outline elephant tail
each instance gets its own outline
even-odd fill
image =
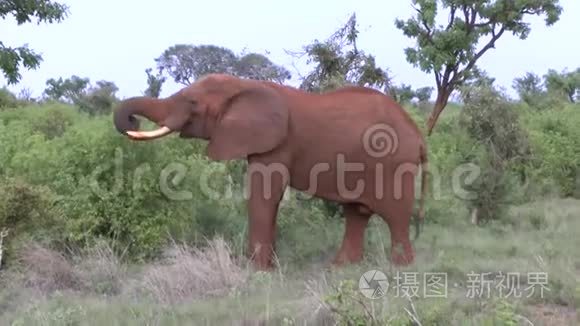
[[[420,152],[421,174],[421,195],[419,201],[419,210],[418,215],[415,219],[415,226],[416,230],[415,239],[419,238],[420,229],[423,225],[425,213],[425,209],[424,204],[427,191],[428,183],[427,175],[429,170],[428,167],[428,161],[427,148],[425,143],[420,146]]]

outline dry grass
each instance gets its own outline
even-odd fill
[[[111,248],[106,244],[99,244],[83,252],[67,256],[54,250],[42,246],[36,243],[31,243],[22,248],[19,252],[18,260],[22,270],[20,278],[25,287],[38,291],[42,294],[49,295],[56,291],[64,291],[62,290],[89,292],[101,294],[117,294],[122,288],[122,281],[125,275],[125,269]]]
[[[7,320],[16,320],[24,325],[35,324],[40,321],[48,325],[58,324],[63,318],[70,322],[85,320],[86,304],[96,310],[95,314],[107,321],[120,317],[150,322],[148,315],[152,314],[156,315],[165,308],[178,307],[180,303],[191,304],[190,300],[213,298],[222,299],[227,298],[230,293],[247,284],[252,271],[244,258],[234,259],[230,247],[222,238],[215,238],[202,248],[194,248],[184,245],[173,245],[168,250],[168,254],[164,260],[157,263],[138,266],[129,273],[128,268],[108,245],[100,244],[85,251],[66,255],[34,243],[22,248],[18,253],[19,268],[13,270],[10,276],[10,281],[4,278],[0,284],[0,324]],[[257,315],[250,313],[247,318],[239,321],[239,325],[261,325],[263,319]],[[212,310],[212,305],[198,300],[199,305],[194,309],[203,315]],[[139,312],[128,311],[139,315],[128,316],[124,310],[130,302],[138,302]],[[226,316],[232,312],[224,311],[216,313]],[[104,312],[114,307],[120,308],[114,312]],[[234,304],[232,308],[239,312],[240,306]],[[97,320],[85,321],[100,324]],[[11,310],[19,313],[5,314]],[[103,301],[103,294],[110,298]],[[18,300],[9,300],[10,295]],[[165,318],[173,319],[170,314]],[[150,307],[147,302],[154,303]],[[159,324],[158,320],[152,324]]]
[[[24,269],[24,283],[26,287],[30,287],[45,293],[68,289],[79,290],[83,287],[82,280],[76,271],[74,265],[62,254],[53,250],[43,247],[33,242],[21,249],[19,257],[21,265]]]
[[[170,257],[163,262],[147,268],[143,277],[143,288],[152,294],[155,299],[163,303],[170,304],[192,299],[224,295],[242,285],[250,277],[249,269],[242,266],[232,258],[230,247],[221,237],[208,242],[208,247],[201,249],[193,248],[183,245],[175,245],[171,248]]]
[[[23,269],[18,271],[20,283],[0,280],[0,324],[38,325],[86,324],[163,325],[188,325],[197,320],[199,324],[256,325],[266,324],[299,325],[333,325],[337,322],[367,324],[374,320],[379,324],[399,325],[411,323],[413,317],[425,325],[513,325],[528,320],[537,325],[571,325],[580,322],[577,309],[580,305],[580,289],[577,284],[580,260],[574,254],[578,245],[580,201],[560,200],[538,203],[514,213],[513,218],[522,220],[509,236],[493,228],[459,227],[449,230],[447,226],[430,225],[418,245],[418,263],[410,270],[418,272],[446,272],[449,276],[449,296],[444,299],[413,298],[413,303],[395,296],[393,291],[380,301],[363,299],[358,290],[358,280],[364,271],[380,268],[392,279],[395,275],[387,260],[380,255],[383,245],[369,247],[370,259],[355,266],[328,270],[317,267],[310,270],[299,269],[288,271],[282,268],[274,273],[253,273],[245,258],[236,257],[222,237],[211,240],[203,248],[194,248],[183,245],[172,245],[164,259],[155,263],[127,266],[107,245],[100,245],[82,253],[65,256],[39,245],[30,245],[19,254]],[[550,274],[549,291],[544,298],[499,300],[498,296],[480,300],[465,299],[465,274],[471,271],[501,270],[518,272],[544,271]],[[30,295],[32,289],[38,289],[43,296]],[[345,279],[353,282],[350,287],[341,287]],[[10,284],[12,289],[2,288],[3,284]],[[535,259],[542,256],[540,265]],[[542,223],[530,222],[536,218]],[[1,310],[14,312],[8,315]],[[104,300],[102,294],[110,295]]]
[[[85,288],[97,293],[111,295],[119,294],[123,288],[123,282],[127,275],[126,267],[110,246],[105,243],[102,243],[90,248],[84,253],[75,257],[76,265],[76,271],[83,282]]]
[[[534,320],[537,324],[535,325],[576,325],[580,320],[577,312],[574,308],[570,307],[566,307],[550,304],[539,304],[528,309],[530,312],[530,319]]]
[[[22,268],[19,279],[25,287],[38,291],[44,295],[50,295],[56,291],[72,291],[110,295],[131,292],[135,290],[147,293],[157,302],[169,304],[195,299],[222,296],[242,285],[248,280],[250,273],[249,267],[243,266],[241,262],[233,259],[230,247],[221,237],[208,242],[205,248],[192,248],[185,245],[175,245],[168,249],[167,258],[155,264],[147,265],[139,275],[134,275],[132,280],[129,279],[126,267],[108,244],[99,244],[81,253],[75,253],[68,256],[35,243],[30,244],[19,251],[19,263]]]

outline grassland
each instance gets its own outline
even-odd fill
[[[576,325],[580,321],[577,310],[580,305],[580,257],[577,250],[580,246],[580,200],[551,199],[514,208],[509,212],[510,225],[479,227],[471,225],[463,214],[456,214],[453,225],[429,225],[416,243],[418,259],[415,265],[399,270],[392,267],[387,259],[389,238],[387,228],[376,218],[368,231],[367,256],[362,264],[333,270],[324,260],[304,262],[299,269],[283,251],[279,258],[281,264],[275,273],[253,273],[242,255],[233,251],[223,239],[215,238],[202,250],[176,244],[169,249],[163,261],[143,265],[124,264],[105,245],[74,255],[72,260],[67,260],[60,254],[41,247],[31,246],[22,254],[25,270],[6,272],[1,277],[0,305],[2,325],[331,325],[338,321],[346,325],[359,320],[358,324],[413,325],[408,311],[424,325]],[[372,300],[365,297],[358,290],[359,279],[366,270],[380,270],[386,274],[390,282],[389,290],[384,297]],[[500,272],[521,276],[519,290],[513,293],[501,292],[496,281],[486,293],[486,286],[469,283],[469,275],[486,273],[497,278]],[[437,298],[425,296],[423,276],[430,273],[446,273],[445,296]],[[296,240],[315,244],[322,230],[313,229]],[[332,233],[332,247],[337,245],[341,235],[341,227],[338,222]],[[541,273],[546,279],[537,281],[534,293],[526,289],[533,281],[533,273]],[[334,249],[321,246],[313,249],[331,255]],[[398,289],[394,277],[408,273]],[[548,287],[541,296],[540,283]],[[403,295],[405,288],[410,292],[410,300]]]

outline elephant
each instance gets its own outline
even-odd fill
[[[424,199],[427,187],[427,146],[423,134],[409,115],[395,100],[386,94],[369,87],[350,85],[323,92],[309,92],[296,87],[263,80],[246,79],[223,73],[212,73],[204,76],[164,98],[137,96],[122,100],[114,110],[113,118],[116,131],[133,141],[151,140],[173,134],[185,139],[199,139],[207,142],[206,155],[213,161],[234,160],[248,160],[246,179],[249,183],[246,201],[248,217],[248,243],[247,253],[254,267],[259,270],[274,270],[276,224],[279,207],[285,191],[289,188],[342,206],[345,225],[341,246],[331,262],[333,266],[359,263],[364,257],[364,236],[370,219],[375,213],[387,224],[391,235],[390,262],[398,267],[414,263],[415,255],[410,236],[410,225],[416,199],[415,180],[421,168],[421,192],[418,213],[415,217],[416,239],[424,219]],[[143,117],[158,125],[156,130],[140,131],[137,116]]]

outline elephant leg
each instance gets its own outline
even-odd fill
[[[410,239],[410,223],[413,211],[413,207],[414,199],[413,195],[414,189],[414,184],[404,183],[403,195],[399,198],[395,198],[384,205],[378,212],[388,225],[391,237],[391,262],[395,265],[402,266],[406,266],[413,263],[415,254]]]
[[[364,237],[365,231],[373,212],[364,206],[359,204],[343,204],[345,219],[345,230],[342,245],[333,262],[334,265],[342,265],[348,263],[356,263],[363,259]]]
[[[274,268],[275,240],[276,222],[279,205],[285,191],[287,183],[286,179],[278,173],[265,173],[259,169],[251,172],[249,176],[250,190],[248,201],[249,225],[249,244],[248,252],[255,267],[259,270],[270,270]]]

